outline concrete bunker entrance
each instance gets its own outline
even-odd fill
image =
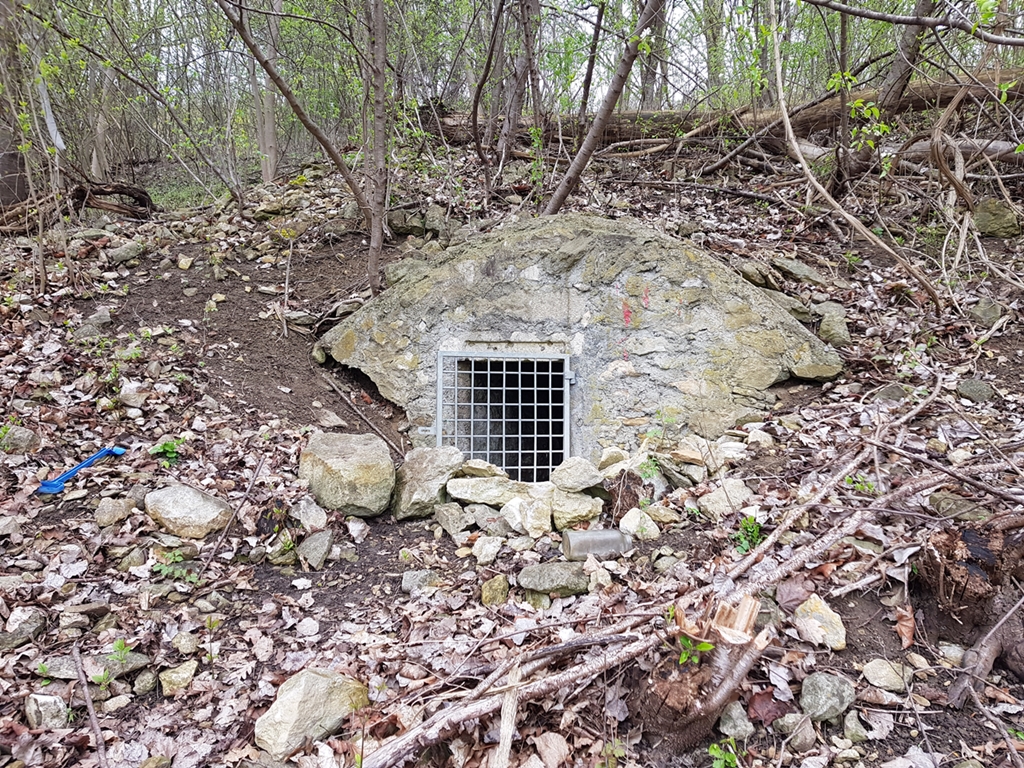
[[[483,459],[507,471],[511,479],[527,482],[541,482],[549,479],[551,471],[569,457],[569,387],[572,376],[567,355],[517,355],[494,353],[441,351],[438,358],[438,417],[437,444],[457,446],[468,458]]]

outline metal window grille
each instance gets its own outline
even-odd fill
[[[486,460],[506,470],[512,479],[530,482],[547,481],[551,473],[569,454],[568,416],[570,372],[567,355],[556,355],[523,357],[496,353],[443,352],[439,353],[437,408],[438,418],[437,445],[456,445],[467,457]]]

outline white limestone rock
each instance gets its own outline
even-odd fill
[[[232,516],[232,509],[226,502],[199,490],[186,485],[174,484],[148,493],[145,498],[145,508],[148,515],[157,523],[171,534],[187,538],[201,539],[210,533],[221,529],[228,524]]]
[[[308,480],[310,490],[318,504],[328,509],[337,510],[344,515],[367,517],[379,514],[388,508],[395,482],[395,471],[387,445],[381,438],[370,434],[354,435],[317,432],[312,435],[300,457],[299,478]]]
[[[430,517],[434,512],[435,506],[447,502],[446,484],[464,464],[464,454],[452,445],[426,448],[415,448],[406,455],[405,461],[397,472],[392,511],[396,520]]]
[[[354,711],[369,704],[366,686],[352,678],[331,670],[316,668],[309,668],[299,672],[281,685],[274,703],[255,723],[255,743],[268,752],[273,760],[280,761],[310,741],[317,741],[337,732],[347,717]]]

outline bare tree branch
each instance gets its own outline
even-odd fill
[[[964,20],[953,19],[948,16],[941,17],[911,16],[885,13],[852,6],[830,0],[802,0],[805,2],[820,7],[863,18],[900,25],[934,28],[950,28],[962,31],[982,41],[999,45],[1024,46],[1024,37],[1009,37],[988,32],[983,29]]]

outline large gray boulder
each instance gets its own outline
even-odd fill
[[[420,518],[432,516],[434,507],[447,501],[445,486],[463,464],[464,457],[461,451],[451,445],[440,447],[416,448],[407,454],[405,461],[397,473],[392,511],[396,519]]]
[[[792,376],[816,380],[830,379],[841,372],[840,357],[757,287],[695,245],[652,230],[632,220],[609,220],[576,213],[524,221],[452,246],[429,262],[407,258],[389,273],[389,290],[334,326],[318,343],[339,362],[367,373],[385,397],[406,409],[413,426],[409,436],[420,445],[429,444],[435,420],[438,351],[505,351],[520,354],[568,354],[575,378],[570,397],[571,453],[598,462],[602,445],[638,446],[641,436],[664,420],[712,437],[768,408],[773,400],[769,387]]]
[[[221,529],[228,524],[232,515],[232,509],[226,502],[192,487],[180,484],[175,484],[148,493],[145,497],[145,508],[148,515],[169,533],[186,538],[201,539],[210,533]]]
[[[281,685],[274,703],[255,723],[255,743],[268,752],[273,760],[280,761],[310,742],[320,740],[338,731],[346,718],[354,711],[369,704],[367,690],[363,684],[343,674],[328,669],[308,668],[291,677]]]
[[[317,432],[312,435],[300,457],[299,478],[308,480],[310,490],[318,504],[328,509],[337,510],[343,514],[364,517],[377,515],[388,508],[395,482],[395,471],[386,443],[380,438],[372,434],[353,435]]]

